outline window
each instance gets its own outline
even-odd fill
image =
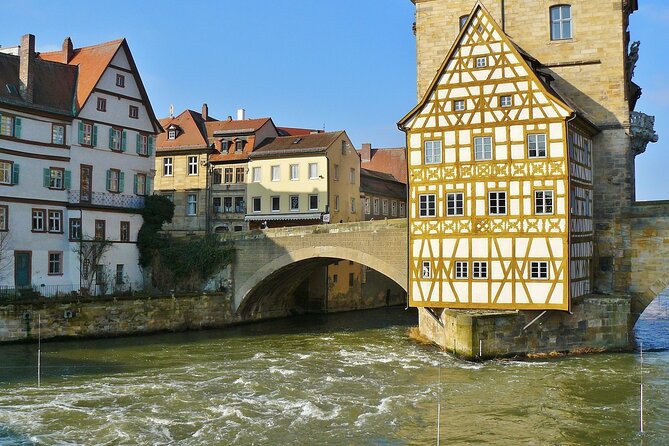
[[[252,174],[252,180],[257,183],[261,182],[261,168],[259,167],[253,167]]]
[[[466,108],[466,104],[464,100],[454,100],[453,103],[453,107],[454,111],[464,111]]]
[[[97,142],[97,127],[90,123],[79,122],[79,138],[78,140],[80,145],[91,146],[95,146]]]
[[[0,184],[4,184],[8,185],[15,184],[18,182],[13,180],[13,172],[19,167],[13,163],[9,161],[0,161]]]
[[[474,137],[475,156],[475,160],[492,160],[492,137]]]
[[[336,165],[335,163],[333,171],[334,180],[337,181],[339,180],[340,176],[340,167],[337,163]]]
[[[142,196],[148,195],[149,191],[148,179],[146,174],[135,174],[135,194]]]
[[[299,196],[297,195],[292,195],[289,197],[290,205],[290,210],[293,211],[299,211]]]
[[[97,100],[97,110],[100,111],[105,112],[106,110],[106,99],[104,98],[98,97]]]
[[[106,187],[108,191],[113,192],[122,192],[121,183],[121,172],[117,169],[107,169],[107,174]]]
[[[339,195],[335,195],[334,200],[334,209],[335,211],[339,211],[340,206],[340,202]]]
[[[173,174],[173,158],[171,157],[166,157],[164,158],[163,159],[163,176],[172,176]]]
[[[530,264],[530,279],[549,279],[548,261],[531,261]]]
[[[383,199],[382,202],[382,211],[383,215],[388,215],[388,201],[387,199]]]
[[[423,194],[419,196],[419,217],[436,217],[436,194]]]
[[[487,271],[488,273],[488,266],[487,261],[474,261],[473,264],[473,278],[476,279],[486,279],[488,276]]]
[[[275,182],[280,181],[280,167],[277,165],[273,166],[271,166],[271,181]]]
[[[48,231],[54,233],[63,233],[62,221],[63,217],[63,212],[58,210],[48,210]]]
[[[188,216],[192,216],[196,215],[197,211],[197,195],[195,194],[188,194],[187,197],[187,207],[186,212]]]
[[[231,184],[233,181],[233,168],[225,168],[224,171],[224,180],[225,184]]]
[[[238,213],[245,213],[246,211],[245,206],[245,202],[244,197],[236,197],[234,198],[235,206],[235,212]]]
[[[261,212],[261,197],[253,197],[253,212]]]
[[[21,130],[21,118],[16,117],[3,114],[0,117],[0,135],[13,137],[20,138]]]
[[[150,156],[153,150],[153,137],[145,134],[138,133],[136,139],[136,153],[143,156]],[[125,142],[123,144],[122,150],[125,151]],[[124,137],[124,141],[125,139],[125,134]]]
[[[318,164],[316,163],[309,163],[309,178],[312,179],[316,179],[319,177],[318,174]]]
[[[397,216],[397,202],[393,200],[391,204],[391,215],[393,216]]]
[[[171,140],[175,140],[177,135],[177,131],[175,129],[172,129],[168,130],[168,139]]]
[[[104,240],[106,237],[106,224],[105,220],[95,220],[94,228],[95,232],[95,239],[100,240]]]
[[[459,17],[459,28],[462,29],[466,23],[469,17],[469,15],[464,15]]]
[[[333,284],[336,284],[338,281],[338,276],[337,274],[333,274],[332,279]]]
[[[130,222],[128,221],[121,221],[120,224],[120,241],[128,242],[130,239]]]
[[[125,87],[125,76],[121,74],[116,74],[116,86],[123,88]]]
[[[572,38],[571,5],[558,5],[550,8],[551,32],[550,30],[551,40],[563,40]]]
[[[500,97],[500,106],[503,107],[511,107],[513,104],[513,96],[509,95],[504,95]]]
[[[432,277],[431,274],[431,262],[429,261],[424,261],[422,262],[422,266],[421,277],[424,279],[428,279]]]
[[[213,169],[212,172],[212,184],[217,184],[217,185],[222,183],[222,173],[221,169]]]
[[[546,134],[528,134],[528,157],[532,158],[535,157],[546,157]]]
[[[235,179],[236,183],[244,183],[245,181],[245,168],[243,167],[239,167],[235,168]]]
[[[52,143],[55,144],[65,144],[65,127],[66,126],[53,124],[52,127]]]
[[[484,55],[483,57],[477,57],[476,60],[476,67],[479,68],[483,68],[487,66],[487,59]]]
[[[118,285],[122,285],[124,282],[124,265],[122,264],[117,264],[116,266],[115,283]]]
[[[50,251],[49,254],[48,275],[62,275],[63,271],[62,266],[62,252],[56,252]]]
[[[161,195],[168,199],[170,202],[174,203],[174,194],[172,193],[163,193]]]
[[[216,214],[220,214],[224,209],[226,213],[232,212],[232,197],[224,197],[223,199],[220,197],[213,197],[213,209]],[[221,206],[223,202],[224,206]]]
[[[133,105],[129,105],[129,117],[134,119],[138,119],[139,109],[138,107]]]
[[[553,213],[553,190],[539,190],[534,192],[535,204],[535,214],[539,215],[544,214],[544,215]]]
[[[64,182],[65,170],[61,168],[56,168],[53,167],[49,168],[44,168],[44,185],[49,188],[61,190],[64,189]]]
[[[239,225],[235,225],[234,227],[234,231],[237,232],[239,232],[243,231],[243,226]]]
[[[110,128],[109,133],[109,149],[116,151],[121,151],[122,147],[123,131],[120,129],[114,128]]]
[[[318,210],[318,195],[309,195],[309,210]]]
[[[81,240],[81,219],[79,218],[70,218],[69,221],[69,239],[72,240]]]
[[[9,226],[8,215],[9,210],[7,205],[0,205],[0,231],[7,231]]]
[[[458,279],[464,279],[468,278],[468,262],[464,261],[456,261],[455,264],[455,278]]]
[[[341,144],[341,153],[342,155],[346,155],[348,152],[348,145],[347,141],[342,141]]]
[[[446,197],[447,207],[447,216],[464,216],[464,193],[447,193]]]
[[[356,182],[356,170],[355,168],[351,168],[349,172],[349,180],[350,184],[355,184]]]
[[[365,198],[363,199],[364,213],[367,215],[371,214],[370,213],[370,200],[369,198]]]
[[[274,212],[279,212],[280,210],[280,197],[278,196],[272,196],[271,199],[271,211]]]
[[[196,156],[188,156],[187,162],[188,168],[188,175],[198,175],[198,157]]]
[[[405,204],[404,202],[400,202],[399,205],[399,213],[400,217],[405,217],[406,214],[405,209]]]
[[[39,209],[32,209],[32,232],[45,232],[45,210]]]
[[[356,202],[355,198],[351,198],[351,213],[356,213]]]
[[[441,141],[425,141],[424,147],[425,155],[424,153],[425,159],[425,163],[428,164],[441,163],[442,159],[441,154]]]
[[[236,140],[235,143],[235,152],[239,153],[242,152],[244,147],[245,141],[241,140]]]
[[[299,179],[299,165],[297,164],[291,164],[290,167],[290,180],[295,181]]]
[[[379,204],[379,200],[378,198],[374,198],[373,201],[373,207],[374,215],[379,215],[380,209]]]
[[[489,215],[506,215],[506,192],[501,192],[497,191],[495,192],[489,192]]]

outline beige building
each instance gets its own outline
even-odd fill
[[[264,141],[250,156],[247,195],[248,208],[246,218],[252,229],[261,227],[265,224],[270,227],[293,226],[333,222],[359,221],[361,214],[359,199],[360,195],[360,160],[345,131],[270,138]]]
[[[406,184],[398,181],[393,175],[386,173],[361,168],[360,183],[362,210],[363,220],[374,220],[392,218],[406,218]]]

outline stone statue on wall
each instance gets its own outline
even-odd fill
[[[626,69],[628,76],[628,80],[631,81],[633,77],[636,64],[639,58],[639,51],[640,41],[633,41],[630,46],[626,63]]]

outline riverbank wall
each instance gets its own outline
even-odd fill
[[[525,356],[536,354],[565,353],[575,353],[595,351],[625,350],[631,348],[631,298],[623,296],[590,295],[572,300],[572,313],[556,311],[514,311],[504,312],[457,310],[438,310],[419,309],[419,330],[420,334],[443,349],[467,360],[481,360],[502,357]]]

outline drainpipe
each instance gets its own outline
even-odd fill
[[[501,0],[501,26],[503,31],[505,32],[505,0]]]

